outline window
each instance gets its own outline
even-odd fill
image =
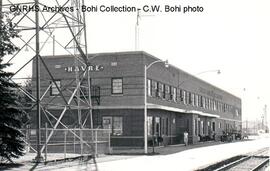
[[[180,96],[180,101],[183,101],[184,97],[183,99],[183,90],[182,89],[178,90],[181,92],[179,92]]]
[[[202,98],[199,94],[198,96],[198,107],[201,107],[201,98]]]
[[[148,120],[147,125],[147,134],[149,135],[153,135],[153,117],[152,116],[148,116],[147,119],[148,119],[147,122]]]
[[[239,112],[238,109],[235,109],[235,112],[236,116],[239,116]]]
[[[102,124],[104,129],[109,129],[111,134],[114,135],[122,135],[123,133],[123,118],[121,117],[115,117],[107,116],[102,118]]]
[[[221,122],[219,122],[219,128],[221,128]]]
[[[212,130],[215,131],[215,122],[212,122]]]
[[[197,95],[195,95],[195,103],[198,108],[199,105],[199,96]]]
[[[52,80],[50,83],[52,85],[50,91],[51,96],[56,96],[60,94],[60,93],[57,88],[57,86],[60,90],[61,88],[61,81],[59,80],[55,80],[55,84]]]
[[[192,102],[192,106],[195,106],[195,96],[192,92],[191,96]]]
[[[166,118],[166,135],[169,135],[169,118]]]
[[[171,99],[170,95],[171,93],[170,92],[171,90],[169,85],[165,85],[165,94],[166,92],[165,98],[170,100]]]
[[[193,119],[193,134],[196,135],[197,135],[196,132],[197,132],[196,127],[196,119]]]
[[[122,94],[123,92],[123,79],[121,78],[112,78],[112,94]]]
[[[169,95],[170,96],[169,99],[172,100],[173,100],[173,87],[172,86],[168,86],[170,87],[169,90],[170,90]]]
[[[153,96],[158,97],[158,83],[156,81],[152,80],[152,90],[155,90],[151,92],[153,92],[154,92],[154,94],[152,93],[152,95],[155,95]]]
[[[112,117],[103,117],[102,120],[102,124],[104,129],[109,129],[111,134],[112,132]]]
[[[204,125],[204,121],[201,121],[201,132],[204,136],[205,132]]]
[[[183,90],[183,100],[184,104],[188,104],[186,102],[186,92],[187,91]]]
[[[218,105],[217,101],[214,101],[213,110],[217,110],[218,106]]]
[[[187,90],[186,95],[186,104],[190,104],[190,97],[189,99],[190,95],[189,97],[189,92]]]
[[[152,80],[148,79],[147,82],[147,92],[148,96],[152,96],[152,88],[151,84]]]
[[[188,103],[191,104],[192,104],[192,96],[190,91],[188,94]]]
[[[158,93],[158,97],[159,97],[163,98],[164,90],[164,85],[163,84],[158,82],[158,88],[159,92]]]
[[[201,95],[199,99],[200,101],[200,107],[203,107],[203,97]]]
[[[165,99],[166,97],[165,84],[160,85],[162,86],[162,98]]]
[[[203,106],[203,108],[206,108],[206,101],[205,97],[201,98],[204,100],[202,100]]]
[[[177,98],[176,100],[177,97],[176,88],[173,88],[173,99],[176,103]]]
[[[113,117],[113,135],[122,135],[123,131],[123,127],[122,124],[123,126],[123,121],[122,117]]]
[[[161,135],[165,135],[165,129],[166,127],[165,122],[165,118],[161,118]]]

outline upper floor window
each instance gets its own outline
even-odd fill
[[[152,80],[148,79],[147,82],[147,92],[148,96],[152,96],[152,88],[151,84]]]
[[[166,92],[165,98],[170,100],[171,98],[170,97],[170,93],[171,95],[170,90],[171,90],[169,85],[165,85],[165,94]]]
[[[204,109],[206,105],[205,104],[206,100],[205,97],[202,96],[202,106]]]
[[[170,91],[169,95],[170,95],[169,99],[171,100],[175,100],[173,98],[173,88],[174,87],[170,86]]]
[[[112,94],[123,94],[123,78],[112,78]]]
[[[165,84],[163,84],[161,85],[162,89],[162,98],[165,99],[166,97]]]
[[[195,103],[198,108],[199,105],[199,96],[197,95],[195,95]]]
[[[50,93],[51,96],[56,96],[60,94],[60,93],[57,88],[57,86],[60,90],[61,88],[61,80],[55,80],[55,84],[52,80],[51,82],[51,86]]]
[[[192,102],[192,106],[195,106],[195,96],[192,92],[191,96]]]
[[[159,82],[158,83],[157,87],[158,85],[158,97],[163,98],[165,98],[165,85]]]
[[[172,97],[173,95],[173,100],[176,101],[177,96],[177,92],[175,87],[173,87],[173,93]]]
[[[237,109],[235,109],[235,112],[236,116],[239,116],[239,110]]]
[[[155,90],[153,91],[152,92],[152,96],[158,97],[158,83],[156,81],[152,80],[151,82],[152,86],[152,90]],[[154,92],[154,93],[153,94],[153,92]]]
[[[213,110],[217,110],[218,106],[217,100],[216,102],[214,99],[213,106]]]
[[[188,104],[186,102],[186,92],[187,91],[183,90],[183,100],[184,104]]]
[[[203,108],[203,96],[200,96],[199,101],[200,99],[200,103],[199,103],[201,108],[202,106]]]
[[[183,90],[181,88],[179,93],[180,97],[180,101],[183,101],[184,97],[183,96]]]
[[[186,102],[184,103],[189,104],[190,104],[189,98],[190,96],[189,97],[189,92],[186,92]]]
[[[191,106],[192,102],[192,95],[191,94],[193,93],[189,92],[188,95],[188,104],[190,104]]]

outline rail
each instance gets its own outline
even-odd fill
[[[269,148],[264,148],[255,152],[240,156],[236,156],[231,158],[217,163],[213,165],[211,165],[205,168],[197,170],[198,171],[248,171],[258,171],[269,165],[269,158],[268,154]]]

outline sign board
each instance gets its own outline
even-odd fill
[[[85,66],[69,66],[64,68],[66,72],[76,72],[83,71],[85,70]],[[89,65],[88,68],[89,71],[94,71],[99,72],[97,71],[101,71],[105,68],[101,65]]]

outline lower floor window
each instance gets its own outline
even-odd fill
[[[147,132],[148,136],[153,135],[153,117],[151,116],[146,117],[148,118],[147,127]]]
[[[109,129],[111,134],[114,135],[122,135],[123,133],[123,119],[122,117],[112,116],[114,117],[110,116],[107,116],[102,118],[102,124],[104,129]]]

